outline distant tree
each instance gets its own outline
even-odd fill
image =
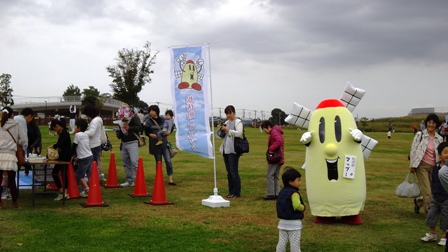
[[[151,67],[155,62],[157,52],[151,56],[150,42],[146,42],[143,50],[125,49],[118,51],[118,57],[116,60],[116,65],[106,67],[110,77],[113,78],[111,86],[113,93],[113,97],[127,103],[134,108],[140,99],[137,94],[142,90],[142,87],[151,82],[150,74],[154,73]]]
[[[287,116],[285,112],[278,108],[276,108],[271,111],[271,116],[269,120],[275,125],[281,125],[285,124],[285,120]]]
[[[0,75],[0,101],[2,106],[9,106],[14,105],[14,101],[12,98],[12,94],[13,90],[10,86],[12,76],[9,74],[3,73],[5,74]]]
[[[145,111],[147,111],[149,107],[149,105],[145,102],[141,100],[139,100],[135,105],[135,107],[142,109]]]
[[[95,105],[99,110],[100,112],[102,108],[103,107],[107,100],[108,99],[112,98],[112,95],[108,93],[103,93],[99,95],[97,100],[96,101]]]
[[[88,104],[89,103],[95,106],[99,105],[98,104],[98,101],[100,94],[99,90],[92,86],[88,86],[90,87],[86,89],[83,89],[82,94],[82,102],[81,100],[82,105]]]
[[[63,96],[76,96],[81,97],[81,89],[80,91],[79,87],[75,86],[72,84],[70,85],[69,85],[65,91],[64,90]]]
[[[362,117],[360,120],[361,127],[361,131],[365,131],[363,130],[367,127],[369,119],[366,117]]]

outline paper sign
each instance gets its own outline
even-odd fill
[[[346,155],[345,157],[344,168],[344,172],[343,177],[346,178],[354,179],[355,177],[356,160],[356,156],[352,156]]]

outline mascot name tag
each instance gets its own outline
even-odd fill
[[[343,177],[346,178],[354,179],[355,177],[356,160],[356,156],[352,156],[346,155],[345,158],[344,168],[344,172]]]

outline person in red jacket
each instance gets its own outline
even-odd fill
[[[284,144],[283,131],[281,127],[272,123],[272,122],[268,120],[261,121],[261,129],[269,135],[268,140],[268,146],[267,155],[274,155],[275,151],[279,151],[281,157],[278,162],[277,160],[273,161],[268,160],[268,166],[266,176],[267,191],[267,195],[262,198],[265,200],[276,200],[278,194],[280,190],[279,173],[281,167],[284,163]]]

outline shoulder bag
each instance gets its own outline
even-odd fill
[[[243,124],[243,132],[242,137],[234,137],[234,149],[237,154],[241,155],[244,153],[249,153],[249,143],[245,135],[244,126]],[[242,123],[241,121],[240,119],[240,123]],[[236,131],[236,128],[235,129]]]
[[[134,132],[132,133],[137,137],[138,141],[138,147],[141,147],[146,146],[146,138],[141,136],[140,136]]]
[[[16,154],[17,159],[18,161],[18,165],[22,165],[26,163],[24,151],[22,145],[18,144],[17,143],[15,139],[9,130],[6,131],[8,132],[15,143],[17,147]]]
[[[170,153],[170,158],[173,158],[177,153],[177,151],[175,147],[169,142],[168,141],[168,145]]]
[[[411,173],[408,173],[405,179],[401,184],[397,186],[396,190],[396,194],[398,197],[411,198],[415,198],[419,196],[420,196],[420,190],[418,185],[416,182],[416,175],[413,173],[412,172],[413,178],[412,183],[409,183],[409,177]]]

